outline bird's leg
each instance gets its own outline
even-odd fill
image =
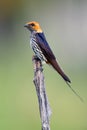
[[[41,60],[35,55],[33,55],[32,58],[32,60],[36,62],[36,66],[34,66],[34,69],[36,72],[40,70],[41,71],[43,71],[42,64]],[[38,68],[38,66],[39,66],[39,67]]]

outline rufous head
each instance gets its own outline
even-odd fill
[[[42,33],[42,30],[38,22],[32,21],[33,22],[29,22],[24,25],[24,27],[25,27],[31,31],[31,32],[34,31],[39,32],[37,33]]]

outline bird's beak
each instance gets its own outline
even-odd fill
[[[24,27],[28,27],[28,24],[25,24]]]

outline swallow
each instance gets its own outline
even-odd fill
[[[47,64],[52,66],[57,72],[64,80],[70,88],[78,98],[82,101],[84,100],[76,93],[76,92],[71,86],[71,84],[70,86],[71,80],[69,78],[64,72],[61,68],[57,60],[56,59],[56,58],[53,52],[50,47],[50,46],[47,41],[45,36],[38,22],[32,21],[33,22],[29,22],[24,25],[24,27],[25,27],[31,32],[30,39],[30,45],[35,54],[41,61],[42,62],[48,63]]]

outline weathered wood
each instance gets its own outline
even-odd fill
[[[40,115],[42,126],[42,130],[50,130],[50,126],[49,122],[51,113],[51,111],[48,100],[46,93],[44,82],[44,78],[42,64],[40,60],[35,56],[33,57],[34,71],[34,80],[33,80],[36,90],[36,91],[38,98],[39,107]]]

